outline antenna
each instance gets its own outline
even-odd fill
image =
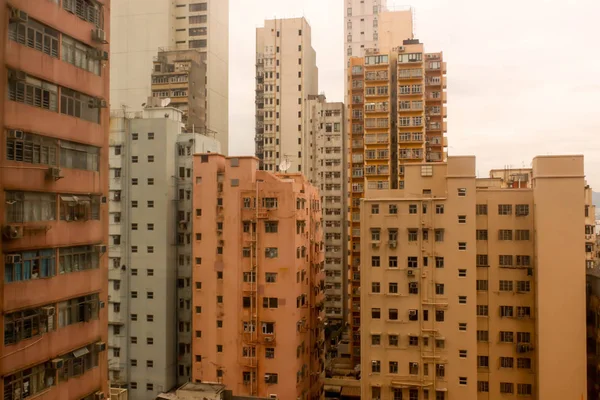
[[[161,100],[161,107],[163,108],[167,106],[171,103],[171,98],[166,98]]]
[[[279,170],[283,172],[284,173],[291,167],[291,163],[287,158],[279,164]]]

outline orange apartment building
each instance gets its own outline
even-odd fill
[[[416,163],[445,161],[446,157],[445,146],[446,118],[446,64],[441,53],[425,53],[423,45],[416,39],[409,39],[389,52],[381,53],[376,50],[367,50],[365,57],[351,57],[348,71],[350,110],[349,136],[350,166],[349,176],[351,180],[349,213],[350,225],[350,270],[349,307],[351,311],[349,321],[352,330],[351,343],[352,358],[357,365],[360,361],[360,202],[365,192],[404,188],[404,166]]]
[[[0,306],[4,340],[0,348],[0,384],[4,399],[36,398],[46,400],[84,399],[92,400],[108,398],[107,353],[107,312],[104,306],[107,301],[107,180],[108,162],[107,154],[109,113],[105,108],[109,94],[108,55],[109,1],[75,0],[0,0],[0,140],[0,199],[3,211],[0,215],[2,233],[0,254],[3,276]]]
[[[324,253],[321,203],[319,192],[300,174],[276,174],[258,169],[258,159],[253,157],[234,158],[215,154],[200,154],[194,158],[193,225],[192,362],[192,380],[197,381],[221,382],[234,394],[285,399],[297,398],[320,399],[323,395],[322,383],[324,336],[323,324],[324,310]]]
[[[586,291],[587,244],[590,240],[586,213],[590,210],[591,196],[587,196],[582,156],[546,156],[534,158],[531,169],[494,171],[485,179],[476,179],[475,157],[449,157],[445,163],[418,163],[404,166],[405,190],[369,191],[362,201],[361,220],[361,281],[363,285],[361,301],[361,373],[362,398],[386,400],[459,399],[497,400],[512,397],[538,399],[586,399]]]

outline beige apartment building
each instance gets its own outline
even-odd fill
[[[352,57],[348,68],[349,96],[349,119],[348,128],[349,146],[350,208],[349,212],[350,228],[350,293],[349,306],[352,315],[349,319],[352,332],[351,339],[352,356],[356,364],[360,362],[360,266],[361,238],[360,200],[366,192],[393,189],[405,190],[405,166],[417,163],[442,161],[447,157],[444,149],[447,145],[445,136],[446,128],[444,120],[446,115],[445,64],[442,60],[442,53],[425,53],[424,46],[416,38],[404,41],[390,52],[384,53],[369,50],[364,58]]]
[[[134,112],[142,111],[148,96],[152,95],[151,75],[154,61],[159,51],[190,50],[198,52],[206,70],[205,95],[201,98],[192,99],[201,108],[205,108],[205,124],[208,131],[215,132],[225,155],[228,151],[228,123],[229,13],[229,0],[144,0],[142,1],[113,1],[111,5],[111,23],[114,39],[111,44],[110,95],[110,109],[121,109],[126,106],[127,111]],[[179,102],[186,97],[178,93],[174,102]],[[95,4],[95,0],[85,0]]]
[[[202,60],[201,53],[195,50],[177,50],[173,51],[160,51],[154,61],[151,79],[151,96],[161,100],[165,106],[176,107],[182,111],[182,122],[191,131],[208,133],[207,121],[206,86],[206,65]]]
[[[194,157],[193,176],[193,277],[192,300],[193,359],[192,380],[224,383],[236,395],[256,396],[285,399],[293,398],[320,399],[323,395],[322,383],[324,334],[323,325],[324,293],[324,269],[322,211],[319,193],[301,174],[276,174],[258,169],[258,160],[253,157],[234,158],[213,154],[199,154]]]
[[[287,172],[301,172],[308,176],[306,163],[309,158],[303,150],[308,139],[306,130],[305,103],[309,96],[318,94],[318,70],[316,64],[316,55],[311,43],[311,27],[304,17],[298,18],[265,20],[264,27],[256,29],[256,109],[255,154],[259,160],[261,169],[277,172],[284,161],[288,165]]]
[[[405,190],[368,191],[362,202],[361,217],[361,316],[362,398],[383,399],[503,399],[509,397],[540,399],[586,399],[585,301],[586,245],[586,189],[582,156],[536,156],[529,170],[494,172],[487,179],[476,179],[475,157],[449,157],[445,163],[417,163],[405,165]]]

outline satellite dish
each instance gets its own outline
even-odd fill
[[[167,106],[171,103],[171,98],[166,98],[161,100],[161,107],[163,107],[163,108]]]
[[[291,162],[290,161],[286,159],[279,165],[279,170],[285,173],[291,166]]]

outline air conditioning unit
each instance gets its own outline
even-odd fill
[[[24,132],[20,130],[9,130],[8,134],[8,138],[11,139],[17,139],[21,140],[24,139]]]
[[[56,358],[51,361],[52,367],[55,370],[63,368],[64,362],[62,358]]]
[[[54,167],[50,167],[47,171],[46,177],[49,179],[57,180],[61,178],[62,178],[60,168]]]
[[[20,70],[14,71],[16,70],[11,70],[10,72],[9,70],[8,77],[9,81],[25,81],[27,77],[27,74],[23,71],[18,71]]]
[[[7,254],[9,255],[5,255],[4,259],[6,264],[12,264],[21,262],[22,258],[20,254]]]
[[[416,310],[409,310],[409,316],[416,316],[418,315],[418,311]]]
[[[408,269],[407,272],[407,276],[414,276],[414,271],[412,269]]]
[[[380,242],[376,241],[374,241],[370,244],[372,244],[372,248],[379,248],[380,244]]]
[[[107,248],[106,245],[101,245],[102,244],[98,245],[94,245],[94,251],[97,253],[106,253]]]
[[[397,246],[397,241],[395,240],[390,240],[389,243],[389,247],[395,249]]]
[[[16,8],[12,8],[11,11],[10,18],[10,22],[20,22],[24,23],[28,22],[28,14],[25,12]]]
[[[271,377],[270,374],[265,374],[264,379],[264,380],[266,383],[270,382]]]
[[[107,108],[107,104],[106,100],[98,98],[94,98],[90,99],[88,104],[88,108]]]
[[[94,400],[103,400],[105,399],[105,395],[104,392],[96,392],[94,395]]]
[[[269,394],[269,398],[272,399],[278,399],[278,395],[276,394]]]
[[[102,43],[107,43],[106,38],[106,33],[104,30],[100,29],[93,29],[92,32],[92,40]]]
[[[268,343],[272,342],[273,341],[273,337],[270,336],[266,336],[264,339],[265,342]]]
[[[401,52],[405,51],[405,47],[403,46],[399,46],[395,49],[399,52]]]
[[[43,315],[48,316],[54,316],[56,311],[55,307],[51,306],[47,306],[41,308]]]
[[[3,228],[3,235],[6,239],[11,240],[13,240],[18,239],[23,237],[23,228],[22,226],[12,225],[8,225]]]
[[[95,350],[98,352],[102,352],[106,350],[106,343],[104,342],[99,342],[95,343]]]

